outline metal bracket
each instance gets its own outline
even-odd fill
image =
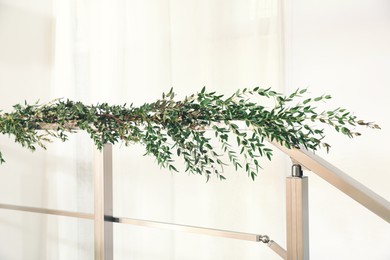
[[[293,164],[292,167],[291,176],[293,177],[297,177],[301,178],[303,177],[303,173],[302,168],[300,164]]]

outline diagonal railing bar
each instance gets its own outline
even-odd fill
[[[317,175],[365,207],[389,223],[390,223],[390,202],[385,199],[373,191],[344,172],[322,158],[303,148],[299,149],[289,149],[275,142],[271,142],[271,144],[278,148],[284,153],[291,157],[292,160],[300,164]]]
[[[110,222],[140,226],[152,228],[163,229],[182,232],[193,233],[211,236],[221,237],[233,239],[243,240],[257,242],[262,242],[266,244],[276,253],[284,259],[286,259],[287,253],[281,246],[274,241],[269,239],[268,235],[262,235],[232,231],[201,227],[171,223],[155,221],[139,219],[119,217],[106,217],[105,220]]]
[[[43,208],[24,206],[14,205],[10,204],[6,204],[0,203],[0,209],[5,209],[19,211],[34,213],[44,214],[62,216],[68,217],[72,217],[84,219],[94,219],[94,214],[78,212],[67,211],[63,210],[59,210]]]
[[[108,222],[133,225],[162,229],[207,235],[234,239],[258,242],[262,242],[266,244],[276,253],[284,259],[286,259],[287,251],[278,244],[274,240],[270,240],[268,236],[249,233],[238,232],[234,231],[214,229],[196,226],[192,226],[172,223],[161,222],[148,220],[128,218],[107,216],[105,216],[103,221]],[[94,220],[95,216],[91,213],[85,213],[68,211],[34,207],[13,205],[14,204],[6,204],[0,203],[0,209],[12,210],[24,212],[43,214],[84,219]],[[110,241],[105,241],[105,244]]]
[[[262,241],[262,239],[268,239],[267,236],[249,233],[245,233],[232,231],[215,229],[195,226],[193,226],[163,222],[147,220],[130,218],[120,217],[115,217],[111,218],[106,218],[106,221],[117,223],[134,225],[152,228],[164,229],[173,231],[177,231],[193,233],[214,236],[236,239],[243,240],[258,242]]]

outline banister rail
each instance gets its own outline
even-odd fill
[[[316,174],[329,183],[377,215],[389,223],[390,223],[390,202],[385,199],[373,191],[344,172],[322,158],[303,148],[299,149],[289,149],[274,142],[270,143],[286,154],[294,161]]]

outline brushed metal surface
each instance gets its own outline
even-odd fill
[[[111,216],[113,211],[112,178],[112,145],[107,143],[104,147],[102,152],[98,152],[95,157],[94,172],[94,224],[94,240],[95,260],[113,260],[113,225],[111,222],[105,221],[105,216]]]
[[[178,224],[162,222],[146,220],[120,217],[116,218],[114,217],[111,221],[118,223],[134,225],[147,227],[152,228],[163,229],[175,231],[187,232],[201,234],[205,235],[222,237],[236,239],[245,240],[249,241],[260,242],[261,235],[223,230],[208,228]]]
[[[159,229],[163,229],[173,231],[186,232],[219,237],[242,240],[257,242],[262,242],[262,238],[267,236],[250,233],[246,233],[233,231],[224,230],[194,226],[163,222],[147,220],[130,218],[120,217],[114,217],[106,216],[106,221],[108,221],[116,223],[133,225],[146,227]],[[282,247],[272,240],[266,243],[273,251],[284,259],[286,259],[287,252]]]
[[[18,211],[35,213],[53,215],[69,217],[72,217],[85,219],[89,219],[93,220],[94,218],[94,214],[86,213],[75,212],[62,210],[58,210],[43,208],[35,207],[23,206],[8,204],[0,204],[0,209],[5,209]]]
[[[309,229],[308,206],[308,177],[287,177],[286,182],[286,223],[287,245],[287,260],[309,260]]]
[[[368,209],[381,218],[389,223],[390,223],[390,202],[385,199],[370,189],[347,174],[322,158],[303,148],[299,149],[289,149],[274,142],[270,142],[276,147],[286,154],[291,157],[292,160],[302,165],[302,166],[316,174],[329,183]]]
[[[276,253],[283,259],[287,260],[287,251],[274,241],[272,240],[270,240],[270,241],[267,245]]]

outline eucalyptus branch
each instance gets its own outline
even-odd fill
[[[224,180],[223,167],[228,164],[225,159],[229,161],[236,169],[243,168],[253,180],[261,168],[260,157],[272,158],[272,149],[266,146],[265,139],[277,142],[289,148],[297,148],[301,146],[313,151],[323,146],[328,150],[331,146],[324,141],[325,135],[322,126],[327,125],[350,138],[361,135],[355,129],[360,126],[376,129],[381,129],[377,124],[360,120],[350,112],[342,108],[318,112],[315,105],[319,102],[332,99],[328,94],[313,98],[303,98],[307,93],[306,89],[298,90],[286,96],[269,89],[256,88],[239,90],[227,98],[214,92],[207,92],[204,87],[199,93],[191,95],[180,101],[174,99],[175,95],[172,90],[163,94],[162,98],[152,103],[147,103],[139,107],[131,105],[110,105],[106,103],[94,105],[87,105],[69,100],[58,99],[46,104],[18,104],[13,106],[14,110],[9,113],[0,113],[0,134],[14,136],[15,142],[33,151],[39,146],[46,149],[45,144],[56,138],[66,142],[68,135],[79,129],[88,133],[98,149],[102,149],[105,144],[122,142],[127,146],[138,142],[145,146],[146,154],[153,155],[159,165],[173,171],[178,171],[174,163],[177,156],[182,158],[187,172],[206,176],[207,180],[213,175]],[[266,107],[254,99],[271,98],[275,103],[273,107]],[[211,144],[213,139],[206,130],[214,131],[214,139],[221,145],[217,147]],[[0,152],[0,163],[5,162]],[[244,128],[238,126],[239,122],[245,124]]]

